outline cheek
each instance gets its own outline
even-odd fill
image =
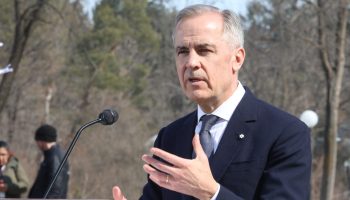
[[[210,82],[212,83],[216,83],[216,87],[223,88],[223,87],[232,83],[234,74],[232,67],[231,67],[227,65],[225,66],[222,67],[224,68],[214,70],[210,73],[212,74]]]
[[[181,84],[182,85],[184,81],[184,75],[185,71],[184,73],[184,67],[179,66],[178,65],[176,69],[177,71],[178,78]]]

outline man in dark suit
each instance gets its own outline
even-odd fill
[[[243,63],[245,56],[243,31],[238,17],[232,12],[227,10],[221,11],[215,7],[203,5],[194,5],[181,10],[176,19],[176,27],[174,33],[174,44],[176,52],[176,63],[179,80],[186,96],[198,104],[197,110],[177,120],[160,130],[154,146],[150,151],[153,156],[145,155],[141,158],[145,161],[144,169],[149,175],[148,182],[144,187],[141,199],[150,200],[162,199],[167,200],[196,199],[207,200],[212,199],[221,200],[256,199],[291,199],[300,200],[309,199],[310,187],[311,161],[310,136],[308,128],[298,119],[254,97],[248,88],[242,86],[238,79],[238,73]],[[209,127],[210,146],[202,136],[201,127],[206,123],[202,118],[207,115],[215,117],[215,123]],[[115,186],[112,191],[115,200],[125,199],[119,187]]]

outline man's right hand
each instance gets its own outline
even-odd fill
[[[114,200],[127,200],[123,194],[122,194],[121,190],[118,186],[114,186],[112,190]]]

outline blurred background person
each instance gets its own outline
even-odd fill
[[[37,176],[29,193],[28,198],[43,198],[50,184],[53,179],[56,172],[64,156],[64,154],[61,149],[57,142],[57,133],[56,128],[50,125],[44,125],[40,126],[35,133],[35,140],[39,149],[43,152],[44,158],[40,166]],[[65,199],[67,196],[69,176],[69,167],[67,161],[61,172],[57,178],[53,186],[47,196],[47,198],[56,198]]]
[[[28,179],[26,173],[20,163],[18,159],[11,152],[8,145],[5,141],[0,140],[0,169],[1,167],[0,174],[0,198],[20,198],[28,189],[29,184]]]

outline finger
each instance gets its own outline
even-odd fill
[[[112,190],[114,200],[122,200],[123,198],[122,192],[121,191],[119,187],[118,186],[114,186]]]
[[[172,172],[174,168],[168,164],[163,162],[156,159],[151,156],[147,155],[143,155],[142,158],[142,160],[154,168],[155,168],[160,171],[166,173],[172,173]]]
[[[193,148],[195,152],[196,156],[196,158],[207,158],[207,157],[203,149],[201,144],[200,143],[199,134],[195,134],[192,141]]]
[[[159,186],[167,189],[171,189],[172,186],[171,186],[170,182],[168,182],[166,177],[161,179],[161,178],[153,176],[149,176],[150,179]]]
[[[152,165],[162,165],[171,166],[171,164],[169,163],[167,163],[161,160],[157,159],[152,156],[144,154],[142,157],[142,160],[146,163]]]
[[[149,176],[155,177],[157,179],[161,180],[165,180],[168,175],[167,173],[164,173],[155,169],[154,167],[147,164],[146,163],[143,167],[144,171],[148,174],[149,174]]]
[[[149,178],[158,185],[163,186],[164,184],[168,184],[170,176],[170,175],[160,172],[156,170],[152,167],[148,165],[144,165],[143,168],[145,172],[149,174]]]
[[[163,173],[157,170],[153,167],[147,164],[144,164],[143,167],[144,171],[148,174]]]
[[[182,165],[186,159],[184,159],[173,154],[167,152],[161,149],[152,147],[150,151],[153,155],[157,156],[162,159],[171,164],[175,166],[182,166]]]

